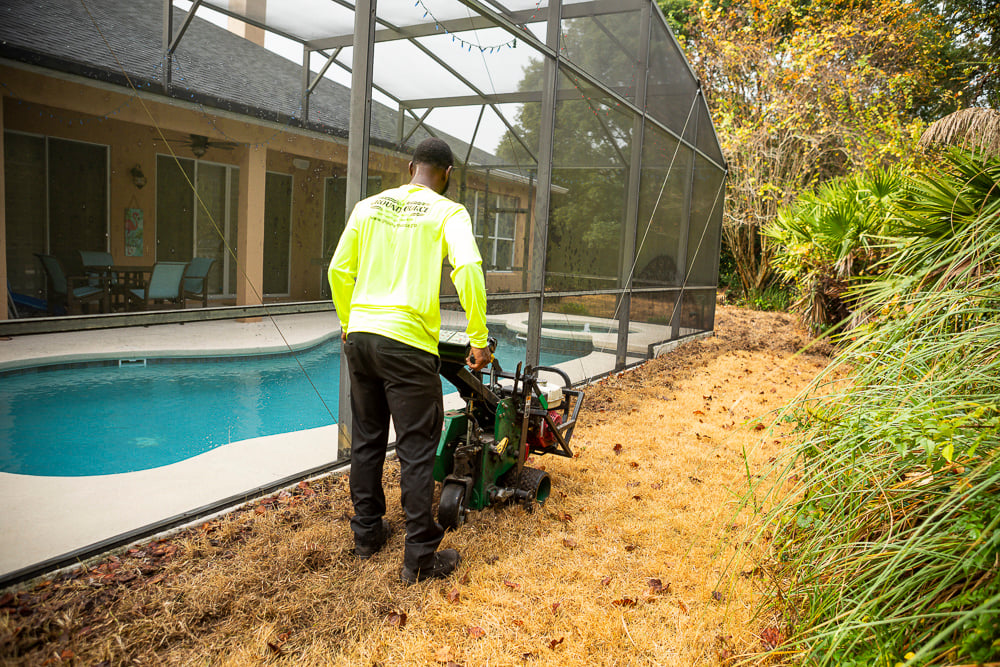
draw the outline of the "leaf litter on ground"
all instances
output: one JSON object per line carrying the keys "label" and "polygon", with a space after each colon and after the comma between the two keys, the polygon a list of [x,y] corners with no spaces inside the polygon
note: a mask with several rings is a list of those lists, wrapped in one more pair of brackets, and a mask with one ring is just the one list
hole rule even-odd
{"label": "leaf litter on ground", "polygon": [[755,426],[773,423],[773,409],[790,400],[827,362],[828,350],[815,349],[795,355],[809,340],[788,315],[718,307],[715,336],[683,345],[669,354],[586,387],[587,397],[574,437],[575,459],[532,459],[551,473],[554,492],[543,512],[526,513],[516,505],[475,512],[460,530],[448,534],[441,546],[459,549],[464,565],[453,577],[405,586],[398,581],[404,531],[395,461],[386,464],[387,519],[397,528],[384,550],[365,562],[351,556],[350,501],[345,477],[333,476],[302,483],[173,536],[105,557],[99,562],[0,596],[0,663],[32,666],[62,655],[85,664],[256,664],[275,660],[300,665],[415,664],[513,664],[587,665],[604,659],[627,664],[722,664],[759,653],[780,638],[771,619],[754,618],[752,610],[763,591],[762,567],[741,549],[745,539],[731,527],[752,521],[737,506],[750,474],[761,474],[783,445]]}

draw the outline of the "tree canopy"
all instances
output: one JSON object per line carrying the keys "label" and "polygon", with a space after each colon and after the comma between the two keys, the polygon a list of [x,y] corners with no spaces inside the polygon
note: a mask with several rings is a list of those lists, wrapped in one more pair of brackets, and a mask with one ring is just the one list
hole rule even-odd
{"label": "tree canopy", "polygon": [[949,68],[947,45],[938,39],[947,29],[943,19],[914,2],[889,3],[860,0],[693,0],[686,47],[693,66],[703,85],[730,170],[724,229],[726,243],[735,258],[743,291],[762,290],[776,279],[767,242],[759,237],[760,226],[775,218],[778,208],[813,186],[843,174],[907,160],[923,126],[921,115],[934,101]]}

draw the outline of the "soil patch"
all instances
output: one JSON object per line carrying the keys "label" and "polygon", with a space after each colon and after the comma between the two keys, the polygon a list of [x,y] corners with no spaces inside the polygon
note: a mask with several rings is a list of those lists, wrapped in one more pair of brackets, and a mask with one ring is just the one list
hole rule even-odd
{"label": "soil patch", "polygon": [[590,386],[574,440],[575,458],[538,457],[528,464],[545,468],[553,477],[553,494],[542,509],[529,514],[514,506],[475,512],[463,528],[447,536],[442,546],[458,548],[464,558],[457,574],[447,580],[405,587],[397,580],[404,538],[395,462],[387,464],[388,519],[396,531],[387,548],[366,562],[351,556],[350,501],[343,476],[307,482],[173,537],[134,548],[22,590],[0,594],[0,662],[11,665],[72,664],[507,665],[716,665],[763,651],[772,628],[752,611],[766,583],[740,549],[751,514],[741,506],[748,484],[784,446],[785,425],[772,423],[776,415],[828,362],[829,349],[801,349],[811,341],[789,315],[719,307],[714,337],[681,346],[670,354]]}

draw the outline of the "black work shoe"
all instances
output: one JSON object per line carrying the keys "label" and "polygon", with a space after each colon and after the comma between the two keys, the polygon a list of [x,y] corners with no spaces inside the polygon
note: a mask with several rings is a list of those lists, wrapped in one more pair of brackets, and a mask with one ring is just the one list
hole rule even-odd
{"label": "black work shoe", "polygon": [[362,559],[368,559],[381,550],[383,546],[387,543],[392,533],[391,525],[382,517],[380,526],[376,529],[375,534],[371,541],[360,541],[355,537],[354,555]]}
{"label": "black work shoe", "polygon": [[454,549],[444,549],[433,554],[431,564],[427,566],[419,568],[415,571],[405,566],[401,569],[400,578],[404,583],[409,584],[431,578],[443,578],[454,572],[461,560],[460,554]]}

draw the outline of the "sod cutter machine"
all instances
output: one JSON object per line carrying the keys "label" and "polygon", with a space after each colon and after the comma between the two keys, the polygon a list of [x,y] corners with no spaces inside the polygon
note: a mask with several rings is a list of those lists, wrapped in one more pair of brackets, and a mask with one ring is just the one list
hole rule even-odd
{"label": "sod cutter machine", "polygon": [[[434,480],[443,483],[438,510],[438,521],[446,529],[456,529],[464,523],[467,512],[506,502],[519,502],[529,511],[537,504],[543,504],[550,494],[551,482],[546,472],[525,465],[528,454],[573,457],[569,444],[584,397],[582,391],[572,389],[570,378],[562,370],[544,366],[517,366],[514,372],[505,372],[494,357],[488,368],[473,374],[465,365],[469,352],[468,337],[462,332],[442,331],[439,343],[442,376],[455,386],[466,403],[465,409],[446,411],[434,465]],[[561,377],[562,385],[540,379],[540,371]],[[498,343],[492,336],[488,344],[491,356]]]}

